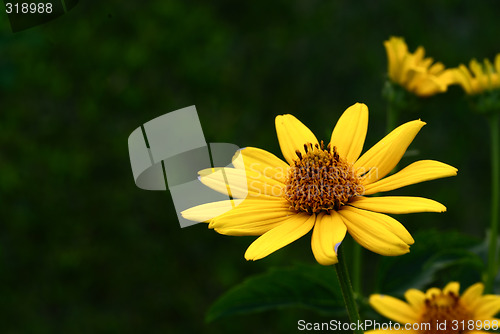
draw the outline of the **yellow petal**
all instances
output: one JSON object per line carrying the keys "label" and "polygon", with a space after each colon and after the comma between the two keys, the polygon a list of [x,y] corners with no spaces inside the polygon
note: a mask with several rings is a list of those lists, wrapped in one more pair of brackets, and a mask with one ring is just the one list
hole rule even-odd
{"label": "yellow petal", "polygon": [[312,250],[317,262],[323,265],[331,265],[338,262],[337,255],[337,251],[338,247],[344,238],[347,230],[345,225],[341,217],[336,211],[332,211],[330,215],[321,212],[316,219],[311,242]]}
{"label": "yellow petal", "polygon": [[255,172],[258,172],[267,177],[283,183],[285,182],[288,173],[289,165],[271,153],[264,150],[252,147],[247,147],[237,151],[233,159],[233,165],[238,169],[244,169],[251,170]]}
{"label": "yellow petal", "polygon": [[453,176],[457,174],[457,169],[449,165],[437,161],[427,160],[422,160],[413,163],[400,171],[394,174],[376,182],[365,186],[365,193],[366,195],[393,190],[409,185],[422,182],[440,178]]}
{"label": "yellow petal", "polygon": [[445,67],[442,63],[438,62],[437,62],[431,66],[428,71],[431,74],[436,75],[443,71],[445,68]]}
{"label": "yellow petal", "polygon": [[435,76],[431,76],[427,75],[424,80],[420,81],[413,92],[418,96],[423,97],[428,97],[436,94],[445,92],[447,89],[447,80],[441,80]]}
{"label": "yellow petal", "polygon": [[393,81],[397,82],[397,77],[398,79],[400,73],[400,69],[403,58],[408,52],[407,46],[403,38],[397,37],[391,37],[389,40],[384,42],[384,46],[386,50],[388,58],[388,68],[389,76]]}
{"label": "yellow petal", "polygon": [[451,292],[457,296],[459,296],[460,284],[457,282],[451,282],[447,284],[443,290],[444,295],[445,294],[449,294],[447,293]]}
{"label": "yellow petal", "polygon": [[419,131],[426,123],[419,120],[415,120],[404,124],[400,126],[387,135],[359,158],[354,165],[354,170],[360,175],[368,172],[363,180],[363,184],[367,185],[374,182],[388,174],[397,164]]}
{"label": "yellow petal", "polygon": [[415,58],[415,65],[426,67],[428,67],[424,65],[429,62],[428,59],[430,59],[431,64],[432,62],[432,58],[430,58],[424,59],[425,55],[425,50],[422,46],[418,46],[413,55]]}
{"label": "yellow petal", "polygon": [[407,244],[413,244],[414,240],[411,235],[402,224],[395,219],[387,215],[379,213],[359,209],[352,207],[347,206],[343,207],[340,213],[346,213],[352,217],[353,215],[358,217],[359,220],[364,220],[367,224],[371,224],[375,229],[386,230],[392,233],[400,239]]}
{"label": "yellow petal", "polygon": [[245,254],[245,258],[248,260],[256,260],[260,259],[285,246],[298,239],[309,232],[313,228],[316,216],[302,213],[290,217],[286,220],[282,222],[282,224],[265,233],[257,239],[250,245]]}
{"label": "yellow petal", "polygon": [[464,90],[467,94],[471,94],[473,93],[472,88],[472,80],[471,75],[467,67],[462,64],[459,67],[453,71],[455,79],[456,82],[461,85]]}
{"label": "yellow petal", "polygon": [[369,299],[370,304],[377,312],[390,319],[403,324],[408,323],[414,323],[419,321],[419,315],[411,306],[404,302],[400,300],[390,296],[384,295],[371,295]]}
{"label": "yellow petal", "polygon": [[487,78],[483,71],[483,69],[481,65],[476,59],[472,59],[469,64],[469,67],[471,71],[474,75],[476,80],[479,84],[482,90],[485,90],[487,87]]}
{"label": "yellow petal", "polygon": [[414,243],[413,239],[406,229],[398,222],[394,219],[388,216],[381,214],[367,211],[345,206],[339,212],[343,219],[348,231],[357,242],[364,247],[376,253],[387,256],[392,256],[401,255],[409,252],[409,244]]}
{"label": "yellow petal", "polygon": [[415,312],[420,312],[423,308],[425,305],[425,294],[421,291],[414,289],[410,289],[405,292],[405,297],[408,302],[411,306]]}
{"label": "yellow petal", "polygon": [[234,236],[259,236],[280,225],[289,217],[286,216],[282,217],[262,220],[258,221],[253,221],[245,225],[237,226],[226,225],[222,227],[217,227],[213,228],[217,233],[225,235]]}
{"label": "yellow petal", "polygon": [[500,310],[500,296],[494,295],[485,295],[480,298],[474,308],[474,312],[475,316],[482,319],[486,319],[491,318],[497,314]]}
{"label": "yellow petal", "polygon": [[441,295],[442,292],[441,289],[439,289],[434,287],[429,289],[425,292],[426,298],[432,298],[434,296]]}
{"label": "yellow petal", "polygon": [[445,70],[441,73],[437,75],[438,79],[445,85],[447,85],[447,86],[455,83],[454,73],[454,69],[448,69],[446,70]]}
{"label": "yellow petal", "polygon": [[297,158],[296,149],[305,155],[304,144],[309,143],[316,145],[318,142],[314,134],[302,123],[292,115],[287,114],[285,115],[280,115],[276,117],[275,122],[278,139],[282,153],[286,160],[290,164]]}
{"label": "yellow petal", "polygon": [[233,209],[213,218],[208,226],[213,229],[222,234],[255,235],[260,235],[269,230],[272,226],[289,217],[295,215],[295,212],[289,209],[289,205],[287,201],[283,199],[276,200],[258,199],[246,199]]}
{"label": "yellow petal", "polygon": [[405,88],[409,91],[414,92],[421,81],[425,79],[427,76],[427,72],[425,68],[421,67],[415,67],[408,69],[408,70],[406,74],[406,79]]}
{"label": "yellow petal", "polygon": [[415,63],[415,59],[414,55],[410,54],[406,54],[403,59],[401,65],[399,76],[397,79],[397,82],[404,86],[407,86],[408,82],[409,78],[410,80],[409,72],[416,67]]}
{"label": "yellow petal", "polygon": [[226,195],[236,198],[257,197],[264,195],[267,196],[282,197],[284,192],[285,185],[279,181],[267,177],[256,171],[231,168],[210,168],[199,171],[201,182],[212,189]]}
{"label": "yellow petal", "polygon": [[356,103],[345,111],[338,121],[332,133],[330,144],[336,147],[337,151],[341,157],[345,159],[352,164],[357,160],[363,148],[368,126],[368,109],[366,105],[361,103]]}
{"label": "yellow petal", "polygon": [[181,212],[182,217],[189,220],[200,222],[204,222],[209,221],[213,218],[223,214],[233,209],[244,201],[240,199],[238,200],[228,200],[209,203],[204,204],[196,206]]}
{"label": "yellow petal", "polygon": [[358,196],[351,200],[350,205],[361,209],[390,214],[403,214],[419,212],[445,212],[447,207],[433,200],[419,197],[401,196],[370,197],[364,197]]}
{"label": "yellow petal", "polygon": [[483,293],[484,289],[484,285],[481,283],[476,283],[465,290],[461,298],[464,304],[470,306],[468,307],[474,308],[476,303],[478,302]]}
{"label": "yellow petal", "polygon": [[494,61],[496,72],[500,74],[500,53],[498,54],[497,54]]}

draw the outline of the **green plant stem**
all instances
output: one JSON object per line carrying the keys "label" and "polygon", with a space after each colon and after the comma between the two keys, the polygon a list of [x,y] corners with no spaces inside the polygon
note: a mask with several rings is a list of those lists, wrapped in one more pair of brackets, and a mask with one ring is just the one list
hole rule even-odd
{"label": "green plant stem", "polygon": [[353,269],[352,280],[353,284],[352,284],[354,292],[358,294],[358,296],[362,296],[361,285],[361,281],[362,259],[362,249],[360,245],[356,242],[354,242],[353,245]]}
{"label": "green plant stem", "polygon": [[[360,322],[360,318],[355,299],[349,276],[347,267],[343,255],[343,251],[340,246],[338,253],[338,263],[334,266],[336,271],[337,276],[339,281],[350,322],[358,324]],[[352,332],[358,334],[363,334],[363,331],[358,328]]]}
{"label": "green plant stem", "polygon": [[491,181],[492,185],[491,200],[491,217],[490,234],[488,258],[488,272],[486,284],[486,293],[492,293],[498,265],[497,260],[497,244],[499,219],[500,185],[500,113],[494,113],[489,118],[491,137]]}
{"label": "green plant stem", "polygon": [[391,131],[395,129],[397,123],[398,115],[398,111],[396,107],[395,108],[393,99],[389,98],[387,101],[387,113],[386,130],[386,134],[391,132]]}

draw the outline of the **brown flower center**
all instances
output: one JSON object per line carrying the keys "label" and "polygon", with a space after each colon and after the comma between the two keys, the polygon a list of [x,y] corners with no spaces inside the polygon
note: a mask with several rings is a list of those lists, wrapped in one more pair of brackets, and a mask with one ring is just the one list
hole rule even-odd
{"label": "brown flower center", "polygon": [[296,211],[310,213],[310,214],[322,211],[339,210],[341,206],[347,204],[352,197],[363,193],[363,188],[358,177],[353,173],[350,165],[340,157],[335,147],[330,151],[330,144],[325,150],[323,141],[321,145],[315,144],[314,146],[310,143],[304,145],[305,155],[296,150],[297,158],[292,164],[287,177],[284,197]]}
{"label": "brown flower center", "polygon": [[443,293],[435,294],[431,297],[425,300],[425,310],[421,317],[420,323],[424,323],[429,324],[430,327],[423,331],[424,334],[449,334],[462,333],[467,331],[468,321],[473,319],[471,311],[465,307],[461,301],[459,296],[450,291],[448,294]]}

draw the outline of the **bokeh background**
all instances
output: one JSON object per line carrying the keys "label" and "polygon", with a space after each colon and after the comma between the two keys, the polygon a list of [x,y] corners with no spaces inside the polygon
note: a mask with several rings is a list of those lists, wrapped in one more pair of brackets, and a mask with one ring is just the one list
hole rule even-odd
{"label": "bokeh background", "polygon": [[[274,128],[274,116],[285,113],[295,114],[321,138],[328,140],[336,120],[347,107],[357,102],[365,102],[371,111],[366,148],[385,135],[385,103],[381,96],[387,66],[383,41],[393,35],[405,37],[411,51],[423,44],[428,54],[451,68],[474,57],[492,59],[500,50],[500,2],[491,0],[473,1],[432,0],[411,1],[228,1],[132,1],[80,2],[73,10],[49,23],[13,34],[5,14],[0,14],[0,323],[2,333],[231,333],[295,333],[298,319],[327,321],[332,318],[300,308],[237,316],[205,324],[205,314],[217,297],[249,276],[265,272],[270,266],[283,267],[297,263],[314,263],[308,236],[259,262],[246,262],[242,255],[254,237],[222,237],[202,224],[180,229],[169,193],[142,191],[133,184],[126,139],[135,128],[161,114],[196,104],[207,142],[229,142],[241,146],[257,146],[280,155]],[[459,176],[412,186],[393,193],[434,198],[449,207],[446,214],[414,214],[399,217],[412,234],[432,228],[442,231],[459,231],[478,239],[484,238],[489,215],[489,145],[486,119],[470,112],[459,87],[450,87],[449,92],[422,101],[417,110],[400,115],[399,123],[418,118],[427,121],[401,165],[420,159],[438,159],[459,168]],[[365,251],[364,293],[372,293],[379,257]]]}

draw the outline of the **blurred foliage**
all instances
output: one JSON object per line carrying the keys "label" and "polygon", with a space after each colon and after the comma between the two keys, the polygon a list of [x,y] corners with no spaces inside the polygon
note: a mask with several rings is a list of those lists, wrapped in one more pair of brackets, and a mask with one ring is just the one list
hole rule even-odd
{"label": "blurred foliage", "polygon": [[310,265],[297,264],[289,268],[273,268],[267,273],[249,278],[220,297],[212,306],[207,314],[207,321],[211,322],[219,318],[232,315],[266,311],[272,309],[281,309],[291,307],[309,308],[325,315],[346,317],[347,315],[339,283],[332,266],[322,266],[318,264]]}
{"label": "blurred foliage", "polygon": [[[500,2],[492,0],[460,2],[449,0],[396,1],[247,1],[154,1],[142,2],[80,2],[75,8],[52,22],[13,34],[4,15],[0,22],[0,296],[1,333],[213,333],[296,332],[298,319],[328,321],[331,317],[318,315],[306,310],[273,311],[204,324],[205,313],[218,296],[251,275],[265,272],[271,266],[286,266],[295,262],[315,263],[307,237],[259,262],[246,262],[242,256],[253,237],[225,237],[207,229],[203,224],[180,230],[168,192],[148,192],[135,188],[128,158],[127,137],[137,126],[166,112],[196,104],[207,142],[230,142],[241,146],[258,146],[280,155],[274,129],[274,116],[284,113],[294,114],[323,139],[328,139],[336,120],[346,108],[356,102],[365,102],[371,108],[367,147],[383,137],[385,129],[385,107],[381,94],[387,64],[382,42],[392,35],[404,36],[411,50],[423,44],[428,55],[450,67],[469,62],[469,58],[491,58],[500,51],[498,41]],[[455,230],[483,239],[489,216],[489,156],[487,124],[481,116],[469,112],[459,87],[452,87],[448,93],[423,100],[419,109],[400,116],[399,122],[420,118],[428,122],[410,148],[421,153],[403,159],[401,166],[423,158],[444,161],[460,169],[457,177],[412,186],[392,193],[430,197],[448,206],[447,214],[414,214],[399,217],[412,234],[433,227],[443,230]],[[373,291],[380,256],[365,252],[365,292]]]}

